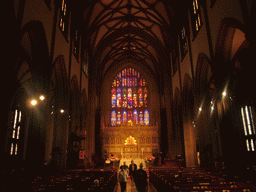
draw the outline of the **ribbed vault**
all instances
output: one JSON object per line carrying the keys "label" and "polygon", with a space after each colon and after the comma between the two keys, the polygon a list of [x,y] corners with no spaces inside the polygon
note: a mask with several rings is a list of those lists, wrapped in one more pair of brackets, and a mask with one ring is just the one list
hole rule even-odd
{"label": "ribbed vault", "polygon": [[153,72],[156,79],[161,79],[158,77],[162,71],[167,69],[163,66],[169,61],[170,42],[173,25],[177,24],[174,18],[176,9],[182,2],[166,0],[94,0],[79,4],[81,10],[83,7],[83,17],[84,25],[82,26],[83,30],[83,41],[90,50],[90,60],[93,65],[94,70],[98,78],[104,78],[104,75],[112,69],[114,65],[119,65],[125,61],[131,61],[139,63],[143,66],[147,65],[146,70]]}

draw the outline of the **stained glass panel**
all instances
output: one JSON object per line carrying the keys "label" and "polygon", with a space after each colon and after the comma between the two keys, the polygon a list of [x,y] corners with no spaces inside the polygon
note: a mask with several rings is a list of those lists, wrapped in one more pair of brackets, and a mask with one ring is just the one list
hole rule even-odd
{"label": "stained glass panel", "polygon": [[133,107],[137,107],[138,103],[137,105],[137,94],[136,90],[134,90],[133,97]]}
{"label": "stained glass panel", "polygon": [[111,116],[111,126],[116,126],[116,112],[114,111],[112,111]]}
{"label": "stained glass panel", "polygon": [[138,92],[139,106],[139,107],[143,107],[143,95],[142,88],[139,88]]}
{"label": "stained glass panel", "polygon": [[123,125],[126,121],[127,123],[127,112],[125,111],[123,111]]}
{"label": "stained glass panel", "polygon": [[123,103],[122,107],[125,108],[127,107],[127,90],[125,89],[123,89],[122,98]]}
{"label": "stained glass panel", "polygon": [[148,91],[146,87],[144,89],[144,107],[148,107]]}
{"label": "stained glass panel", "polygon": [[133,119],[135,124],[138,125],[138,114],[137,110],[134,110],[133,115]]}
{"label": "stained glass panel", "polygon": [[117,90],[117,107],[121,107],[122,102],[121,97],[121,90],[119,87]]}
{"label": "stained glass panel", "polygon": [[117,116],[117,125],[121,125],[121,113],[122,112],[118,111]]}
{"label": "stained glass panel", "polygon": [[139,118],[139,124],[142,125],[144,124],[143,113],[144,112],[140,111]]}
{"label": "stained glass panel", "polygon": [[113,88],[112,91],[112,108],[115,108],[116,106],[116,89]]}
{"label": "stained glass panel", "polygon": [[128,121],[131,120],[132,120],[132,111],[128,111]]}
{"label": "stained glass panel", "polygon": [[130,87],[128,90],[128,108],[132,108],[132,99],[133,101],[132,96],[132,90]]}
{"label": "stained glass panel", "polygon": [[144,123],[145,125],[149,125],[149,114],[148,110],[145,110],[144,115]]}

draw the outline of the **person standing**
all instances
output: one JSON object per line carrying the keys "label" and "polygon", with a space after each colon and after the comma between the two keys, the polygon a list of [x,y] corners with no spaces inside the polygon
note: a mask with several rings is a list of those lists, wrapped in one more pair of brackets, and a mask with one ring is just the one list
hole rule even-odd
{"label": "person standing", "polygon": [[[125,170],[129,169],[128,168],[128,166],[127,166],[125,161],[124,160],[123,165]],[[121,167],[120,166],[120,168],[121,168]]]}
{"label": "person standing", "polygon": [[125,170],[125,167],[123,165],[119,168],[121,169],[119,172],[118,179],[120,184],[121,190],[121,192],[125,192],[126,190],[126,184],[128,176],[128,172],[126,168]]}
{"label": "person standing", "polygon": [[135,164],[133,160],[131,160],[131,164],[129,166],[129,175],[131,179],[131,181],[134,181],[133,176],[133,175],[137,170],[137,165]]}
{"label": "person standing", "polygon": [[143,171],[143,165],[144,164],[140,163],[140,169],[137,170],[134,174],[134,179],[137,191],[140,192],[146,192],[147,186],[147,173],[144,169]]}

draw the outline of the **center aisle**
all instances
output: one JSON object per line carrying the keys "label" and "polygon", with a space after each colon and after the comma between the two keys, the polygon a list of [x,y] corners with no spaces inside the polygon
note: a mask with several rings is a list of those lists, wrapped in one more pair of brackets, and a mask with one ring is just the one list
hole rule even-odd
{"label": "center aisle", "polygon": [[[127,181],[127,185],[126,192],[136,192],[136,188],[134,184],[133,186],[130,178],[130,176]],[[148,181],[148,188],[147,192],[157,192],[157,191],[153,186],[150,182],[149,184],[149,178]],[[117,184],[113,192],[119,192],[121,191],[119,182],[117,182]],[[145,169],[147,173],[149,173],[148,170],[149,169]]]}

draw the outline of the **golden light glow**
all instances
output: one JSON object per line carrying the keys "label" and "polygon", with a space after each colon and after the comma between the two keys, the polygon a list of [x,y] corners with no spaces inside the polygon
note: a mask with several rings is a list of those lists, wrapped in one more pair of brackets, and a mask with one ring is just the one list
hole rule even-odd
{"label": "golden light glow", "polygon": [[37,100],[33,99],[34,100],[30,100],[32,101],[30,102],[32,106],[38,105],[37,104]]}
{"label": "golden light glow", "polygon": [[45,98],[42,94],[39,98],[42,102]]}
{"label": "golden light glow", "polygon": [[64,113],[65,112],[63,108],[62,110],[61,108],[60,113]]}
{"label": "golden light glow", "polygon": [[129,126],[133,126],[133,123],[131,119],[129,121],[128,119],[128,124]]}
{"label": "golden light glow", "polygon": [[125,145],[137,145],[137,142],[136,144],[137,141],[133,138],[135,137],[129,136],[125,141]]}

